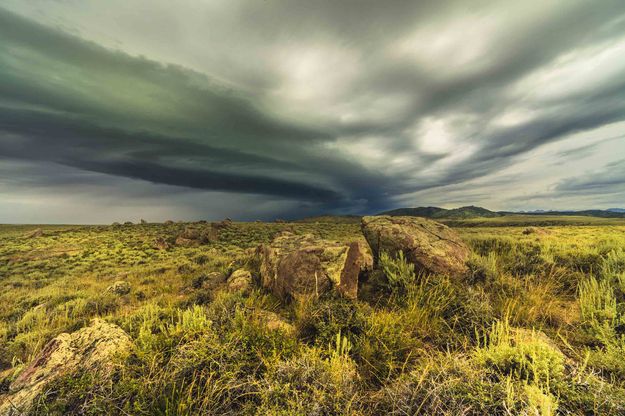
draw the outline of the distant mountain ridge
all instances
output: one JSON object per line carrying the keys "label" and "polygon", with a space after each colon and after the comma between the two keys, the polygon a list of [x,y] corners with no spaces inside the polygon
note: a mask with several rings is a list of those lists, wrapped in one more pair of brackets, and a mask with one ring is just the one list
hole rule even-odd
{"label": "distant mountain ridge", "polygon": [[472,206],[466,206],[453,209],[448,209],[437,207],[427,207],[405,208],[401,208],[383,212],[377,215],[404,216],[417,216],[429,218],[453,218],[457,219],[481,217],[486,217],[490,218],[495,217],[500,217],[506,215],[505,213],[491,211],[482,207]]}
{"label": "distant mountain ridge", "polygon": [[437,207],[426,207],[400,208],[382,212],[376,215],[405,216],[416,216],[437,219],[456,219],[479,218],[489,218],[500,217],[508,215],[537,215],[560,216],[586,216],[606,218],[625,218],[625,209],[615,208],[604,210],[585,210],[577,211],[573,210],[559,211],[549,211],[539,210],[527,212],[499,211],[492,211],[482,207],[472,206],[465,206],[460,208],[448,209]]}

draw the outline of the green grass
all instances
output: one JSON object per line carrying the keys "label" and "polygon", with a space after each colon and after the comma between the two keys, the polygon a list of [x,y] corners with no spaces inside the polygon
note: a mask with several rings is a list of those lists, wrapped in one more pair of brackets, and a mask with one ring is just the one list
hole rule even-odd
{"label": "green grass", "polygon": [[[247,268],[258,279],[258,266],[253,257],[254,248],[281,230],[314,234],[327,239],[345,242],[362,238],[358,222],[343,219],[298,223],[235,223],[214,242],[196,247],[159,250],[153,244],[157,237],[171,242],[187,224],[157,224],[113,226],[42,226],[44,237],[24,238],[34,226],[0,226],[0,394],[5,393],[12,379],[55,335],[79,329],[97,315],[122,327],[133,340],[132,353],[120,361],[112,378],[78,373],[55,382],[33,410],[33,414],[234,415],[375,415],[380,414],[625,415],[625,223],[585,217],[582,224],[576,217],[547,218],[558,223],[524,235],[524,227],[544,220],[533,216],[512,221],[510,217],[464,221],[457,230],[471,248],[470,271],[464,280],[416,273],[402,258],[381,257],[381,269],[370,277],[357,302],[330,295],[315,301],[285,304],[261,288],[232,294],[210,283],[214,273],[226,274],[237,268]],[[131,283],[130,294],[110,294],[105,289],[118,279]]]}

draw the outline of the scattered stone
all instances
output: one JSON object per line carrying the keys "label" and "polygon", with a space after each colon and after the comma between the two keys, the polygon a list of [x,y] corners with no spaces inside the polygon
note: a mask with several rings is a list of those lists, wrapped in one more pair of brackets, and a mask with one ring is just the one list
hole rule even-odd
{"label": "scattered stone", "polygon": [[28,238],[33,238],[42,237],[44,234],[41,228],[37,228],[37,229],[31,231],[24,235],[26,236],[23,237]]}
{"label": "scattered stone", "polygon": [[131,345],[130,337],[119,327],[96,318],[90,326],[81,329],[73,333],[64,333],[51,340],[10,385],[8,395],[0,398],[0,415],[15,415],[28,414],[33,404],[43,394],[49,384],[63,376],[85,372],[97,373],[99,377],[110,377],[114,368],[112,358],[117,355],[127,353]]}
{"label": "scattered stone", "polygon": [[194,240],[199,239],[201,234],[199,230],[195,228],[189,227],[185,227],[184,231],[178,236],[181,237],[185,239]]}
{"label": "scattered stone", "polygon": [[242,269],[238,269],[231,274],[227,281],[227,286],[230,291],[234,292],[238,291],[242,291],[246,292],[250,290],[252,286],[252,276],[250,272],[246,270]]}
{"label": "scattered stone", "polygon": [[196,246],[200,243],[196,240],[188,239],[181,236],[180,236],[176,238],[175,243],[176,245],[184,247],[191,247]]}
{"label": "scattered stone", "polygon": [[130,284],[126,281],[117,281],[107,288],[107,292],[109,292],[113,293],[117,295],[125,295],[129,293],[131,289],[131,288]]}
{"label": "scattered stone", "polygon": [[258,246],[257,252],[260,257],[260,273],[263,286],[269,288],[278,296],[284,299],[302,299],[308,297],[315,298],[335,287],[343,294],[351,298],[356,298],[358,277],[362,273],[371,268],[372,257],[365,255],[366,247],[357,243],[348,245],[320,239],[311,234],[301,235],[296,235],[289,232],[282,232],[270,244]]}
{"label": "scattered stone", "polygon": [[161,250],[166,250],[170,248],[170,246],[169,244],[164,238],[160,237],[155,239],[154,244],[155,248]]}
{"label": "scattered stone", "polygon": [[372,250],[376,265],[380,254],[383,250],[391,255],[397,255],[401,250],[408,261],[414,264],[417,270],[454,276],[461,276],[468,270],[466,263],[470,254],[470,249],[460,238],[458,234],[445,225],[425,218],[402,216],[367,216],[362,218],[361,226],[364,235]]}
{"label": "scattered stone", "polygon": [[194,288],[206,290],[211,291],[227,281],[227,276],[220,272],[211,272],[204,275],[202,275],[198,282],[200,284],[194,284]]}
{"label": "scattered stone", "polygon": [[197,245],[216,241],[219,237],[219,230],[215,227],[212,224],[210,228],[205,227],[201,228],[196,228],[187,226],[181,234],[177,238],[175,242],[176,245],[187,247],[197,246]]}
{"label": "scattered stone", "polygon": [[288,334],[295,334],[295,327],[291,324],[287,322],[281,317],[277,313],[263,310],[258,313],[259,317],[262,321],[268,330],[273,331],[281,331]]}
{"label": "scattered stone", "polygon": [[545,229],[542,228],[528,227],[521,232],[525,235],[535,234],[540,235],[544,235],[549,234],[549,231]]}
{"label": "scattered stone", "polygon": [[219,230],[224,229],[229,227],[233,224],[231,219],[227,218],[222,221],[213,223],[211,223],[211,228],[214,229]]}

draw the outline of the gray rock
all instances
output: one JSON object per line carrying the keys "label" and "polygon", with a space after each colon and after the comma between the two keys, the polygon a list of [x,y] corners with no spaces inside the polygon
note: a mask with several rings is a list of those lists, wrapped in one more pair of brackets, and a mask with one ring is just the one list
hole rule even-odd
{"label": "gray rock", "polygon": [[415,265],[415,269],[427,272],[459,276],[467,272],[466,262],[470,254],[470,249],[460,238],[456,232],[444,225],[428,219],[418,217],[396,216],[368,216],[362,218],[361,224],[363,233],[372,250],[375,262],[379,259],[380,253],[384,251],[392,255],[397,255],[399,251],[403,252],[407,260]]}

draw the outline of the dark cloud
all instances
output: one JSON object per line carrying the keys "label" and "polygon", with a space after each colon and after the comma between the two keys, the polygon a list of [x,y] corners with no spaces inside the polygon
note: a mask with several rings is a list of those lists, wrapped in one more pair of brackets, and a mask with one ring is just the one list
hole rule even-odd
{"label": "dark cloud", "polygon": [[579,175],[567,178],[557,183],[554,189],[555,192],[568,194],[573,193],[593,194],[598,193],[604,194],[617,193],[625,193],[625,159],[607,164],[605,168],[598,171],[592,171]]}
{"label": "dark cloud", "polygon": [[[9,0],[0,12],[0,157],[30,166],[37,162],[52,173],[45,180],[38,174],[20,174],[0,181],[14,189],[34,186],[35,181],[66,186],[143,181],[195,193],[212,192],[247,195],[272,213],[289,216],[322,212],[375,212],[405,202],[422,191],[429,197],[452,188],[455,193],[434,198],[441,203],[481,202],[506,185],[492,176],[548,145],[567,140],[580,133],[591,132],[625,121],[625,65],[620,57],[625,50],[625,11],[620,0],[607,0],[596,5],[585,1],[527,2],[401,1],[233,2],[175,7],[161,1],[130,4],[113,20],[78,3],[25,3]],[[620,176],[602,171],[602,164],[594,160],[593,179],[563,178],[549,191],[555,196],[573,192],[615,193]],[[554,153],[563,164],[591,157],[604,137],[593,137],[593,142]],[[460,189],[483,177],[478,189]],[[105,6],[113,10],[122,4],[115,0]],[[428,204],[425,200],[415,200],[409,205]],[[597,67],[589,70],[588,63],[597,61]]]}

